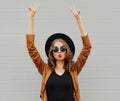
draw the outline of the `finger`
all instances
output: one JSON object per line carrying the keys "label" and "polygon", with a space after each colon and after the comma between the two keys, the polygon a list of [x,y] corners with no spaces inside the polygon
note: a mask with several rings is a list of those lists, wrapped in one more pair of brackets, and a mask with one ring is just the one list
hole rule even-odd
{"label": "finger", "polygon": [[29,11],[33,11],[33,7],[29,7],[29,9],[28,7]]}
{"label": "finger", "polygon": [[35,12],[36,5],[38,4],[34,3],[33,5],[33,9]]}
{"label": "finger", "polygon": [[75,12],[73,6],[71,8],[72,13],[75,14]]}
{"label": "finger", "polygon": [[39,7],[39,4],[37,4],[35,8],[35,11],[37,11]]}
{"label": "finger", "polygon": [[75,9],[75,5],[73,4],[72,8],[73,6],[73,9]]}
{"label": "finger", "polygon": [[73,3],[73,9],[76,15],[78,13],[76,9],[75,10],[75,5]]}
{"label": "finger", "polygon": [[36,12],[39,7],[39,4],[36,4],[35,2],[33,10]]}
{"label": "finger", "polygon": [[77,10],[78,14],[80,14],[80,10]]}
{"label": "finger", "polygon": [[31,10],[31,8],[27,8],[29,9],[30,12]]}
{"label": "finger", "polygon": [[33,6],[34,9],[36,7],[36,3],[34,3]]}
{"label": "finger", "polygon": [[73,8],[72,6],[74,14],[78,13],[77,12],[76,8],[75,10],[75,5],[73,3]]}
{"label": "finger", "polygon": [[72,7],[75,13],[76,10],[75,7],[74,3]]}

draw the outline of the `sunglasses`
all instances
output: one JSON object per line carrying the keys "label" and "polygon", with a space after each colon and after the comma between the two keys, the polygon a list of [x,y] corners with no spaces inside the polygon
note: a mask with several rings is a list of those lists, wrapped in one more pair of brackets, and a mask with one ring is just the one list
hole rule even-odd
{"label": "sunglasses", "polygon": [[57,46],[55,46],[52,51],[53,52],[58,52],[60,49],[60,52],[65,52],[67,50],[65,46],[61,46],[59,49]]}

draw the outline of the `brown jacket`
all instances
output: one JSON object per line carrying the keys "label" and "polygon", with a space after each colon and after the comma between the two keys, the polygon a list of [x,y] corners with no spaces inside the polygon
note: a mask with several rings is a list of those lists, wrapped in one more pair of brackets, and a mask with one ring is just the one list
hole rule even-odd
{"label": "brown jacket", "polygon": [[[36,48],[35,49],[34,40],[35,35],[33,34],[27,34],[26,37],[26,44],[29,54],[33,61],[39,72],[42,76],[42,83],[41,87],[40,96],[41,97],[43,101],[47,101],[47,98],[45,86],[47,81],[49,77],[52,72],[52,71],[48,65],[49,64],[44,63],[44,62],[41,57]],[[74,65],[76,69],[71,71],[69,71],[71,75],[73,81],[74,89],[74,95],[73,93],[75,100],[76,101],[81,101],[80,98],[80,94],[78,80],[78,75],[80,72],[82,68],[86,62],[87,59],[91,49],[91,45],[88,35],[83,37],[82,36],[82,40],[83,46],[82,51],[81,51],[79,56],[77,60]]]}

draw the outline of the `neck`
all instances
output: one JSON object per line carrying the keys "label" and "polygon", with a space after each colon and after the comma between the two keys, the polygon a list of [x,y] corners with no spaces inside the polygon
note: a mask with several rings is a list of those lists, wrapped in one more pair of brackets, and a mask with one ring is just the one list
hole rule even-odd
{"label": "neck", "polygon": [[59,69],[63,69],[64,65],[64,61],[56,61],[56,68]]}

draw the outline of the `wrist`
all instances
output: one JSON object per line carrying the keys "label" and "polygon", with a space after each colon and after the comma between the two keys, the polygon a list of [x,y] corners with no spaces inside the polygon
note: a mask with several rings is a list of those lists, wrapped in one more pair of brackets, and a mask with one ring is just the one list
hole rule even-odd
{"label": "wrist", "polygon": [[35,17],[30,15],[27,17],[31,20],[35,19],[33,18]]}
{"label": "wrist", "polygon": [[81,16],[79,14],[76,18],[77,21],[81,21]]}

